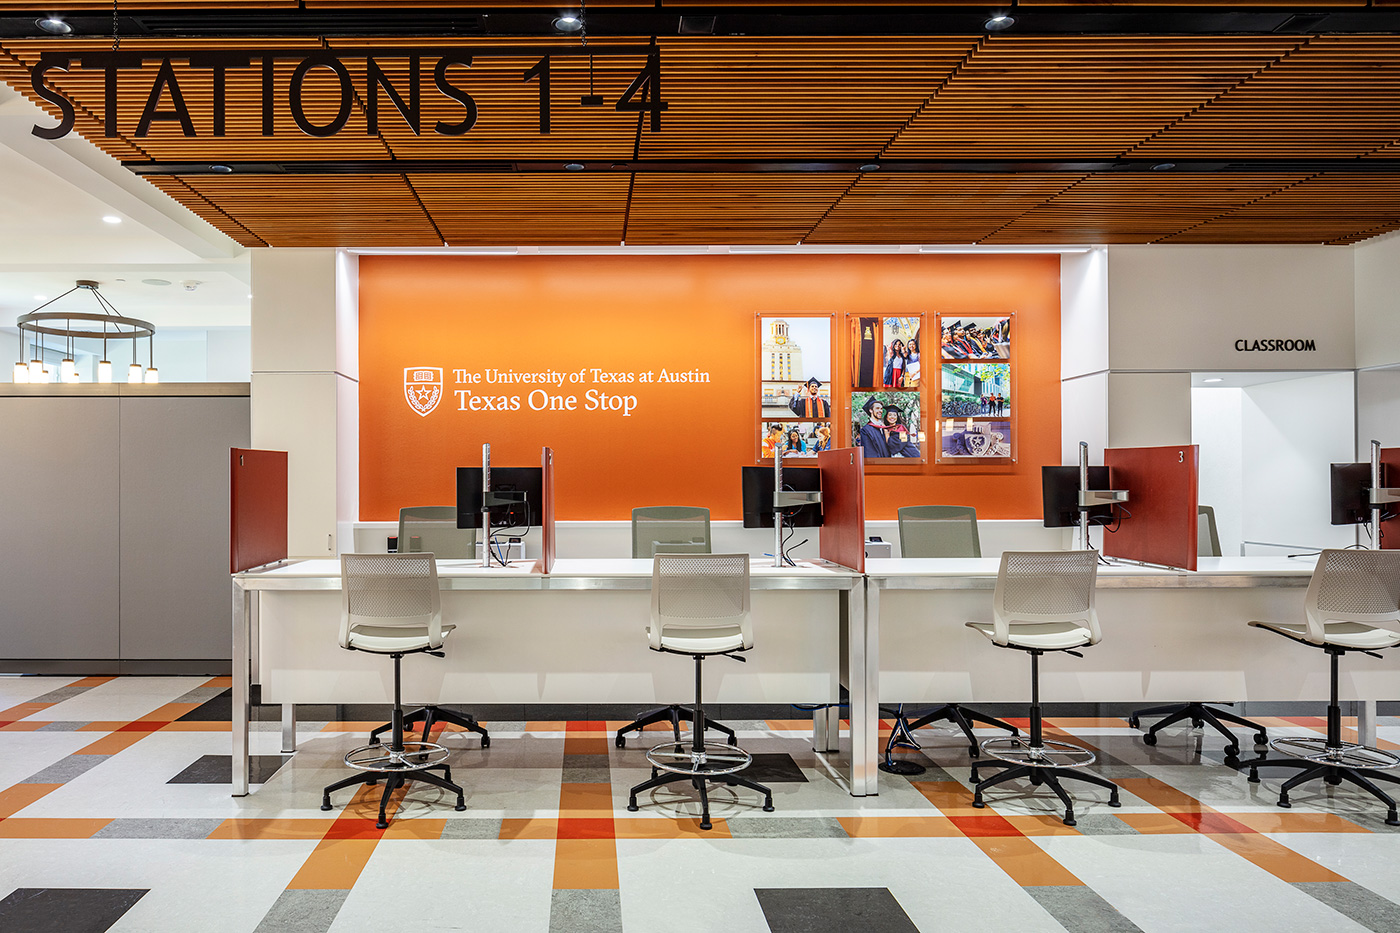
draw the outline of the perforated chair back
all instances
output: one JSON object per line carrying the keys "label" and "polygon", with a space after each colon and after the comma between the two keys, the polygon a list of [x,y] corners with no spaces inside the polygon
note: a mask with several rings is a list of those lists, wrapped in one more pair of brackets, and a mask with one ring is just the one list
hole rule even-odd
{"label": "perforated chair back", "polygon": [[729,638],[739,634],[744,650],[753,646],[750,613],[749,558],[747,554],[657,554],[653,560],[650,639],[651,647],[659,649],[665,636]]}
{"label": "perforated chair back", "polygon": [[1198,541],[1197,556],[1218,557],[1222,556],[1220,541],[1213,507],[1205,505],[1198,505]]}
{"label": "perforated chair back", "polygon": [[456,527],[456,508],[449,505],[400,508],[398,532],[398,553],[433,553],[439,559],[474,559],[476,555],[476,528],[460,529]]}
{"label": "perforated chair back", "polygon": [[898,509],[901,556],[909,558],[965,558],[982,557],[975,508],[962,506],[929,505],[902,507]]}
{"label": "perforated chair back", "polygon": [[1099,643],[1101,634],[1095,607],[1095,590],[1099,553],[1095,550],[1070,551],[1024,551],[1003,553],[995,588],[993,604],[994,642],[1001,645],[1007,644],[1010,625],[1016,623],[1073,622],[1084,626],[1090,633],[1089,645]]}
{"label": "perforated chair back", "polygon": [[1305,597],[1305,612],[1309,642],[1324,644],[1326,622],[1352,622],[1375,626],[1400,633],[1400,550],[1327,549],[1321,552]]}
{"label": "perforated chair back", "polygon": [[342,614],[339,642],[342,648],[350,648],[352,632],[373,630],[378,634],[401,635],[406,639],[427,637],[430,649],[441,647],[443,640],[439,584],[434,553],[414,554],[343,554],[341,558],[342,580]]}
{"label": "perforated chair back", "polygon": [[711,549],[709,508],[676,506],[633,508],[632,517],[632,557],[649,559],[660,553],[709,554]]}

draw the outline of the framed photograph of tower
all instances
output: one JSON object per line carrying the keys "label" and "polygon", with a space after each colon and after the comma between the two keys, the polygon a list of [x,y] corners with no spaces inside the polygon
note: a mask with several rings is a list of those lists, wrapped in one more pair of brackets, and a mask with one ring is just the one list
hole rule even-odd
{"label": "framed photograph of tower", "polygon": [[1016,416],[1017,412],[1014,314],[991,317],[937,314],[939,348],[937,369],[929,369],[930,376],[937,373],[937,445],[936,462],[972,465],[1015,462]]}
{"label": "framed photograph of tower", "polygon": [[847,425],[841,443],[863,448],[865,462],[890,465],[928,462],[928,411],[925,373],[937,373],[936,356],[932,370],[924,364],[922,348],[924,315],[878,315],[852,314],[847,317],[850,343],[850,387]]}
{"label": "framed photograph of tower", "polygon": [[759,388],[755,437],[757,459],[772,459],[775,449],[783,449],[784,455],[811,456],[832,446],[833,434],[832,427],[835,401],[831,386],[834,369],[833,346],[834,312],[759,312],[756,316],[757,381]]}

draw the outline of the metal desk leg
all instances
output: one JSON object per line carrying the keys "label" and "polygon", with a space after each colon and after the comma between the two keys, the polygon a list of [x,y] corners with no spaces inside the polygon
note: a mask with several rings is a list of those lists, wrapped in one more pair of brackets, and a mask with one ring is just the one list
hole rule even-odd
{"label": "metal desk leg", "polygon": [[1376,700],[1372,699],[1357,700],[1357,721],[1358,743],[1365,746],[1375,747],[1376,741]]}
{"label": "metal desk leg", "polygon": [[284,703],[281,708],[282,712],[281,722],[282,726],[281,730],[282,734],[281,751],[285,753],[292,753],[296,751],[297,735],[296,737],[297,722],[295,704],[291,703]]}
{"label": "metal desk leg", "polygon": [[830,705],[813,711],[813,748],[819,752],[839,752],[839,735],[841,718],[839,701]]}
{"label": "metal desk leg", "polygon": [[878,588],[863,578],[852,592],[849,626],[849,674],[852,796],[878,795],[878,703],[879,674],[878,651]]}
{"label": "metal desk leg", "polygon": [[244,796],[248,794],[250,769],[249,748],[250,697],[252,673],[250,666],[250,632],[251,624],[249,606],[250,595],[234,580],[232,584],[232,706],[231,720],[232,740],[232,796]]}

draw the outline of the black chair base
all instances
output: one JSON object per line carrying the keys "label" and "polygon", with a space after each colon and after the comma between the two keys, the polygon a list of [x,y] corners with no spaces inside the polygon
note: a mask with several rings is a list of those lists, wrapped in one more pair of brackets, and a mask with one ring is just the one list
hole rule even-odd
{"label": "black chair base", "polygon": [[[693,709],[676,704],[653,709],[641,714],[632,722],[616,731],[615,746],[620,749],[626,746],[626,733],[634,731],[640,733],[643,727],[657,723],[669,722],[672,727],[674,740],[680,741],[680,721],[694,723],[695,714]],[[705,718],[705,726],[707,730],[714,730],[726,736],[730,745],[737,745],[737,736],[732,728]]]}
{"label": "black chair base", "polygon": [[712,829],[707,788],[707,782],[722,782],[729,786],[742,786],[763,794],[765,799],[763,808],[765,812],[774,812],[771,790],[766,786],[736,774],[718,774],[710,775],[670,772],[663,772],[653,766],[651,778],[631,788],[627,810],[631,812],[638,812],[637,794],[653,788],[681,781],[689,781],[698,793],[702,808],[702,816],[699,826],[703,831]]}
{"label": "black chair base", "polygon": [[[421,740],[426,742],[430,731],[435,724],[442,722],[454,724],[465,730],[481,735],[481,748],[490,748],[490,737],[488,731],[470,714],[460,714],[445,708],[429,705],[405,714],[403,722],[406,728],[422,722]],[[377,744],[381,734],[392,730],[392,723],[386,723],[372,730],[369,736],[370,744]]]}
{"label": "black chair base", "polygon": [[882,715],[895,717],[895,723],[886,744],[883,761],[877,765],[879,770],[894,774],[913,775],[922,773],[927,769],[912,761],[892,759],[892,751],[896,748],[921,749],[913,735],[914,731],[934,722],[948,721],[957,725],[967,737],[969,744],[969,754],[974,757],[979,753],[979,746],[971,723],[976,722],[1011,731],[1011,735],[1019,735],[1019,728],[994,717],[952,703],[914,714],[915,720],[911,724],[902,704],[893,709],[881,706],[880,711]]}
{"label": "black chair base", "polygon": [[[985,808],[983,793],[989,788],[1020,777],[1027,777],[1033,786],[1046,785],[1058,796],[1065,806],[1064,824],[1070,826],[1076,825],[1072,799],[1062,786],[1060,780],[1077,780],[1110,790],[1109,807],[1120,808],[1119,788],[1109,780],[1077,769],[1037,765],[1015,765],[999,760],[982,760],[973,762],[971,766],[971,778],[975,783],[972,806],[978,808]],[[984,780],[978,780],[978,770],[995,766],[1004,770]]]}
{"label": "black chair base", "polygon": [[1329,785],[1335,786],[1347,781],[1365,790],[1387,806],[1386,825],[1400,826],[1396,800],[1375,784],[1374,779],[1400,784],[1400,776],[1373,769],[1366,769],[1327,764],[1307,759],[1267,759],[1262,757],[1239,765],[1240,770],[1248,766],[1250,771],[1248,782],[1256,784],[1260,783],[1258,769],[1262,767],[1279,767],[1300,769],[1300,773],[1286,780],[1280,788],[1278,806],[1289,809],[1292,805],[1288,793],[1300,785],[1321,778]]}
{"label": "black chair base", "polygon": [[1224,750],[1228,764],[1240,754],[1240,744],[1225,722],[1255,730],[1254,743],[1258,745],[1268,744],[1267,728],[1258,723],[1230,712],[1208,706],[1198,700],[1183,704],[1172,704],[1133,711],[1127,719],[1131,728],[1140,728],[1140,717],[1162,715],[1162,719],[1149,728],[1143,736],[1143,743],[1154,747],[1157,743],[1157,733],[1166,727],[1189,719],[1194,729],[1209,725],[1226,738],[1227,744]]}
{"label": "black chair base", "polygon": [[[466,809],[463,789],[451,781],[450,767],[444,764],[416,770],[402,771],[366,771],[355,774],[326,786],[323,790],[322,811],[331,811],[330,793],[346,787],[377,784],[381,777],[386,781],[380,804],[376,827],[380,829],[387,828],[386,808],[393,791],[408,781],[419,781],[456,793],[457,801],[454,809],[460,812]],[[428,772],[439,768],[444,772],[442,777]]]}

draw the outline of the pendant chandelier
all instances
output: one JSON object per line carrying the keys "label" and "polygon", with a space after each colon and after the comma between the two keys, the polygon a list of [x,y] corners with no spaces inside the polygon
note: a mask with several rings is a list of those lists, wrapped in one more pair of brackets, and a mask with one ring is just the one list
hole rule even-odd
{"label": "pendant chandelier", "polygon": [[[99,291],[97,281],[79,279],[73,288],[17,319],[20,336],[20,359],[14,364],[14,383],[48,383],[56,381],[72,384],[82,382],[74,358],[74,347],[77,340],[101,340],[103,345],[102,359],[97,363],[96,382],[112,383],[112,364],[108,358],[107,345],[110,340],[131,340],[132,353],[126,381],[130,384],[154,384],[159,382],[159,373],[153,362],[153,342],[154,326],[149,322],[121,315]],[[101,313],[44,310],[80,289],[90,292],[99,305]],[[56,339],[66,351],[57,374],[50,372],[43,359],[47,336]],[[144,370],[137,360],[137,340],[148,339],[148,363]],[[34,352],[26,365],[23,358],[27,338]]]}

